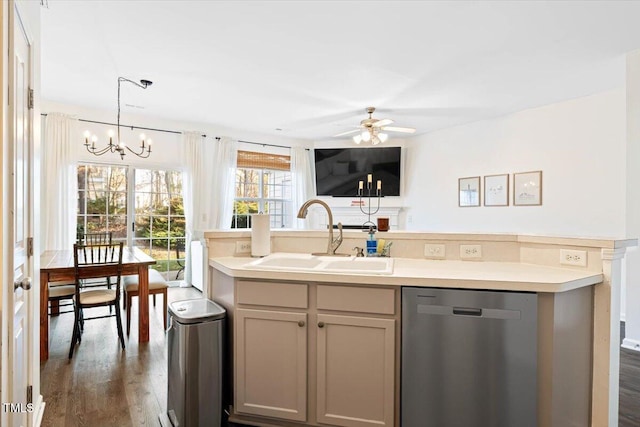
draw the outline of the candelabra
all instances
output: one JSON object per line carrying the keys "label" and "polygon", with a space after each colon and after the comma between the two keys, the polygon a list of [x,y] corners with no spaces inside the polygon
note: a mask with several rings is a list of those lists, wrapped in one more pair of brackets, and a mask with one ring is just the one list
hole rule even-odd
{"label": "candelabra", "polygon": [[[382,181],[377,179],[375,194],[372,196],[373,184],[373,175],[368,173],[366,187],[367,192],[366,196],[368,200],[366,212],[363,208],[363,204],[362,200],[364,191],[364,181],[360,180],[358,188],[359,204],[360,209],[363,214],[367,215],[368,219],[367,221],[363,223],[363,230],[366,230],[371,227],[375,228],[376,226],[371,220],[371,215],[375,215],[379,211],[380,205],[380,199],[382,195]],[[373,197],[377,198],[377,205],[374,211],[372,209],[371,198]]]}

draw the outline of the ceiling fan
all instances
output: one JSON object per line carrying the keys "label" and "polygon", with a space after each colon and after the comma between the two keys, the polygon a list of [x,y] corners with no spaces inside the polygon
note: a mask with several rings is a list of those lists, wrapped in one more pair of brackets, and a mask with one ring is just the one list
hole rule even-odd
{"label": "ceiling fan", "polygon": [[358,133],[353,136],[353,140],[356,144],[360,144],[362,141],[367,142],[371,142],[372,146],[385,142],[389,136],[381,131],[387,132],[388,131],[414,134],[417,129],[406,127],[395,127],[389,125],[395,122],[390,119],[377,119],[372,117],[372,115],[375,111],[375,107],[367,107],[366,112],[370,116],[367,118],[362,120],[359,126],[355,129],[344,132],[334,135],[334,137],[339,137]]}

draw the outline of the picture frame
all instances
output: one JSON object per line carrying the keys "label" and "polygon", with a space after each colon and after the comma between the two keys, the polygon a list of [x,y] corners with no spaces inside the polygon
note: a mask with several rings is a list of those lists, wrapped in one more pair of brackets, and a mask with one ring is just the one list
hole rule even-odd
{"label": "picture frame", "polygon": [[480,206],[480,175],[475,177],[471,177],[459,178],[458,193],[459,207],[475,207]]}
{"label": "picture frame", "polygon": [[509,174],[500,174],[496,175],[492,175],[484,176],[484,206],[509,206]]}
{"label": "picture frame", "polygon": [[542,205],[542,171],[533,171],[529,172],[513,173],[513,206],[537,206]]}

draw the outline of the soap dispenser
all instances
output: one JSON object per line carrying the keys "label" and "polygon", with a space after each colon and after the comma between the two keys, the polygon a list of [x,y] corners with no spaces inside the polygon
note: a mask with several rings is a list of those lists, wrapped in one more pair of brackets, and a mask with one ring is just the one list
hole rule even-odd
{"label": "soap dispenser", "polygon": [[372,226],[369,229],[369,237],[366,243],[367,255],[368,256],[374,256],[377,252],[377,242],[375,238],[375,231]]}

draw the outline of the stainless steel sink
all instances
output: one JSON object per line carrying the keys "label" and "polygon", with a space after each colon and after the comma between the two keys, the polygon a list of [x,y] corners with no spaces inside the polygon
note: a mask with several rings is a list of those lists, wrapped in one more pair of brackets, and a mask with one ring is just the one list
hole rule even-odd
{"label": "stainless steel sink", "polygon": [[393,258],[358,258],[353,256],[342,258],[337,258],[329,256],[319,256],[308,254],[284,253],[275,253],[266,257],[249,262],[243,267],[253,269],[260,269],[284,271],[307,271],[321,273],[334,273],[339,272],[343,273],[368,274],[393,274]]}

